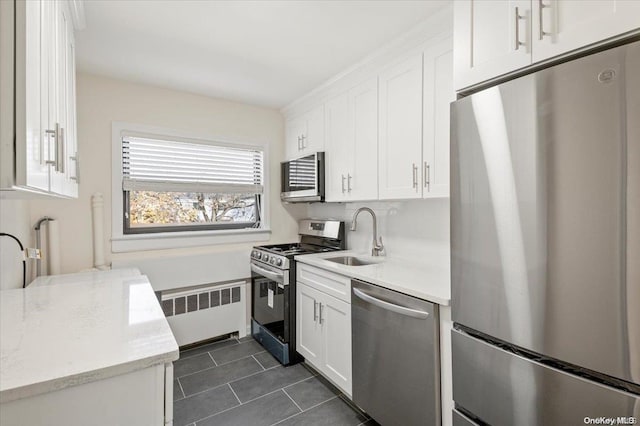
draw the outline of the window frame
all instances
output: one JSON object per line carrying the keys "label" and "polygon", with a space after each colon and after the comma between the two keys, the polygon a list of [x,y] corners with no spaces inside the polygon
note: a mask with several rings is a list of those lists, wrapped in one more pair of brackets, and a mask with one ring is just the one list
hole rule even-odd
{"label": "window frame", "polygon": [[[125,252],[143,250],[178,248],[217,244],[263,241],[270,239],[269,217],[270,183],[269,162],[269,145],[265,143],[249,143],[222,137],[199,134],[153,126],[121,122],[112,122],[112,236],[111,240],[112,252]],[[260,149],[263,153],[263,193],[258,196],[261,206],[258,211],[260,227],[246,227],[246,224],[229,224],[219,225],[213,224],[169,226],[149,228],[143,231],[127,229],[124,209],[127,201],[126,192],[122,189],[123,181],[122,140],[123,136],[135,136],[164,139],[169,138],[184,142],[195,141],[236,148]]]}

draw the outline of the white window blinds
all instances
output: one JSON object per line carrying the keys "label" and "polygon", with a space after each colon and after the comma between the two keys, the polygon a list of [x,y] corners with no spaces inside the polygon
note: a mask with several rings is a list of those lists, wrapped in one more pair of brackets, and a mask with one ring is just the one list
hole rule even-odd
{"label": "white window blinds", "polygon": [[122,142],[123,191],[192,192],[229,193],[250,193],[261,194],[263,190],[263,152],[256,148],[238,148],[208,143],[190,142],[132,136],[124,136]]}

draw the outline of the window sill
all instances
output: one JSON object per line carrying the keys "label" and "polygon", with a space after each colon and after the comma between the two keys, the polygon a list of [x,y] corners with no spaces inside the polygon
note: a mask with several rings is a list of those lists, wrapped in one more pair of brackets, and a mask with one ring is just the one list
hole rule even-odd
{"label": "window sill", "polygon": [[111,248],[113,253],[166,249],[183,248],[221,244],[230,244],[248,242],[254,242],[267,241],[270,237],[271,229],[239,229],[237,230],[198,231],[146,234],[121,235],[112,237],[111,242]]}

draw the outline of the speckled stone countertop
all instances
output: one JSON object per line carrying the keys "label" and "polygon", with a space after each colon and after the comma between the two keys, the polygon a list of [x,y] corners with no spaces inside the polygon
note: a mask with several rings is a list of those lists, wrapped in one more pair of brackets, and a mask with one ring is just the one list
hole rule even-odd
{"label": "speckled stone countertop", "polygon": [[[351,251],[332,252],[295,256],[296,261],[317,267],[352,278],[357,279],[441,305],[448,306],[451,298],[450,283],[450,271],[449,264],[419,264],[415,262],[396,258],[388,258],[382,257],[374,258],[364,254]],[[326,259],[341,256],[353,256],[363,260],[373,262],[372,264],[363,266],[350,266],[331,262]]]}
{"label": "speckled stone countertop", "polygon": [[53,391],[138,370],[178,359],[178,346],[150,284],[146,276],[119,276],[112,274],[107,279],[71,280],[60,285],[44,285],[0,292],[0,402],[6,402]]}

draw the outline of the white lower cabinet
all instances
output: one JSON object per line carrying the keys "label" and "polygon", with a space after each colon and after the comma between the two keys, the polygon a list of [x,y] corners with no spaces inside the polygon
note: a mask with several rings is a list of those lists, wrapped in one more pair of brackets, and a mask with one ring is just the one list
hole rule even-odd
{"label": "white lower cabinet", "polygon": [[323,356],[321,362],[321,371],[334,383],[344,390],[347,395],[352,396],[352,374],[351,331],[351,305],[345,302],[328,295],[322,295],[319,321],[322,328],[322,344]]}
{"label": "white lower cabinet", "polygon": [[351,321],[351,305],[343,300],[338,299],[306,284],[298,279],[296,294],[297,307],[296,340],[296,349],[306,360],[310,364],[331,381],[346,394],[351,398],[352,392]]}
{"label": "white lower cabinet", "polygon": [[138,370],[53,391],[0,404],[0,425],[5,426],[21,426],[25,425],[36,426],[63,425],[67,426],[104,425],[151,425],[156,426],[171,425],[173,420],[173,363],[155,365]]}

